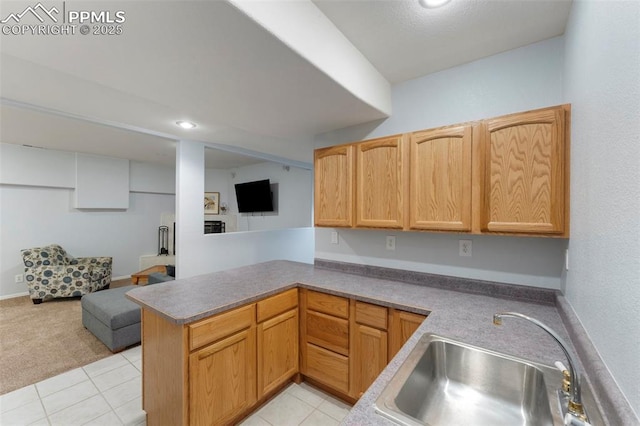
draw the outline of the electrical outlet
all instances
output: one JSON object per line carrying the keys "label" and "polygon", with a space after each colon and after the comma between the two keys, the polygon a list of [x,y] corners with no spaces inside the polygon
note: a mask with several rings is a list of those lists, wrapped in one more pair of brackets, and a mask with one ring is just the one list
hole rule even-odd
{"label": "electrical outlet", "polygon": [[394,236],[387,236],[386,239],[386,249],[389,250],[394,251],[396,246],[396,237]]}
{"label": "electrical outlet", "polygon": [[24,280],[23,274],[19,274],[15,275],[15,283],[22,283]]}
{"label": "electrical outlet", "polygon": [[565,270],[568,271],[569,269],[569,249],[566,249],[565,252]]}
{"label": "electrical outlet", "polygon": [[332,231],[331,234],[331,243],[334,244],[339,244],[339,239],[338,232],[336,231]]}
{"label": "electrical outlet", "polygon": [[471,257],[472,255],[472,240],[459,240],[459,256],[467,257]]}

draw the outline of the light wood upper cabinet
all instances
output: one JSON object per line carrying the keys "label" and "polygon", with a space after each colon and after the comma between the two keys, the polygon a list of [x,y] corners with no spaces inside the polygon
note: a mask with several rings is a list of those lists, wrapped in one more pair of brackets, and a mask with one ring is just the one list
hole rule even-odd
{"label": "light wood upper cabinet", "polygon": [[468,123],[369,140],[356,143],[317,150],[315,154],[315,203],[316,225],[325,226],[461,232],[569,238],[569,164],[570,108],[568,104]]}
{"label": "light wood upper cabinet", "polygon": [[388,137],[376,139],[356,144],[356,227],[363,227],[403,229],[405,222],[407,202],[405,193],[408,189],[408,171],[406,154],[408,153],[404,140],[407,135],[396,135]]}
{"label": "light wood upper cabinet", "polygon": [[565,215],[568,209],[566,181],[568,158],[565,130],[565,109],[561,106],[516,114],[485,120],[481,123],[481,155],[484,159],[481,165],[482,190],[481,231],[486,232],[542,234],[568,234],[568,219]]}
{"label": "light wood upper cabinet", "polygon": [[339,146],[316,150],[314,162],[314,204],[315,226],[324,226],[349,227],[353,225],[353,206],[354,192],[353,188],[354,166],[354,147],[350,145]]}
{"label": "light wood upper cabinet", "polygon": [[466,125],[415,132],[410,135],[410,228],[420,230],[471,231],[471,171],[472,125]]}

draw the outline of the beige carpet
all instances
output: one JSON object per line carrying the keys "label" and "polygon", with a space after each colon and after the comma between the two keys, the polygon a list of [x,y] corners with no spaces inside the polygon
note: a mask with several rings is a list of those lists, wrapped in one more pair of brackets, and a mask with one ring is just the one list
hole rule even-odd
{"label": "beige carpet", "polygon": [[[0,301],[0,395],[11,391],[101,359],[112,354],[91,332],[82,326],[80,298],[59,299],[45,302],[35,306],[27,296]],[[112,281],[111,288],[130,284],[130,280]]]}

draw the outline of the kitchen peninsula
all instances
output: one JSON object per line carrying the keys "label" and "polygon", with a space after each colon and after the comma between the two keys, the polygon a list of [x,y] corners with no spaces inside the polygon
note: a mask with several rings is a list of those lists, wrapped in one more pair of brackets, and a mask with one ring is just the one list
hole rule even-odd
{"label": "kitchen peninsula", "polygon": [[[492,326],[492,314],[502,311],[517,311],[536,318],[549,325],[571,342],[563,321],[563,297],[554,290],[490,283],[395,270],[321,261],[314,265],[285,261],[273,261],[226,271],[218,272],[132,290],[126,296],[142,306],[143,408],[147,413],[147,424],[198,424],[213,412],[215,386],[226,373],[225,381],[243,378],[233,390],[231,417],[218,419],[221,423],[241,419],[290,381],[310,378],[310,382],[328,388],[344,399],[359,400],[344,424],[393,424],[374,412],[373,403],[423,333],[429,332],[550,365],[565,358],[562,351],[549,336],[525,324],[514,323],[502,328]],[[376,336],[385,336],[374,342],[386,341],[385,327],[392,342],[395,328],[392,314],[428,315],[427,319],[413,327],[397,355],[390,350],[383,370],[364,394],[354,393],[359,374],[349,367],[348,354],[338,342],[330,342],[329,350],[319,346],[322,335],[308,337],[306,331],[315,318],[346,335],[346,347],[358,347],[352,325],[380,309],[388,309],[389,325],[373,327]],[[275,351],[284,361],[276,361],[275,369],[281,373],[276,378],[261,370],[260,346],[271,343],[286,352]],[[235,362],[222,357],[207,361],[207,357],[229,347],[238,358]],[[281,340],[275,335],[264,334],[268,327],[280,327],[292,336]],[[314,362],[327,372],[327,379],[317,384],[313,373]],[[206,399],[194,398],[203,388],[212,393]],[[319,312],[309,315],[304,313],[317,303]],[[205,372],[209,374],[204,383],[194,384]],[[343,310],[333,301],[348,300]],[[309,294],[321,295],[320,299],[313,301]],[[384,274],[384,278],[374,278],[373,274]],[[200,360],[210,363],[200,367]],[[231,331],[223,335],[221,329]]]}

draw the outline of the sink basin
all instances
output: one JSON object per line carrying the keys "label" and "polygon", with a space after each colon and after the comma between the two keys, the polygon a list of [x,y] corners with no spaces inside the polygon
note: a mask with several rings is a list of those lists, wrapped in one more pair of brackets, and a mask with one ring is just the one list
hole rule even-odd
{"label": "sink basin", "polygon": [[376,411],[399,424],[408,425],[497,425],[522,426],[563,425],[562,416],[558,406],[557,393],[563,376],[557,369],[430,334],[425,334],[376,401]]}

